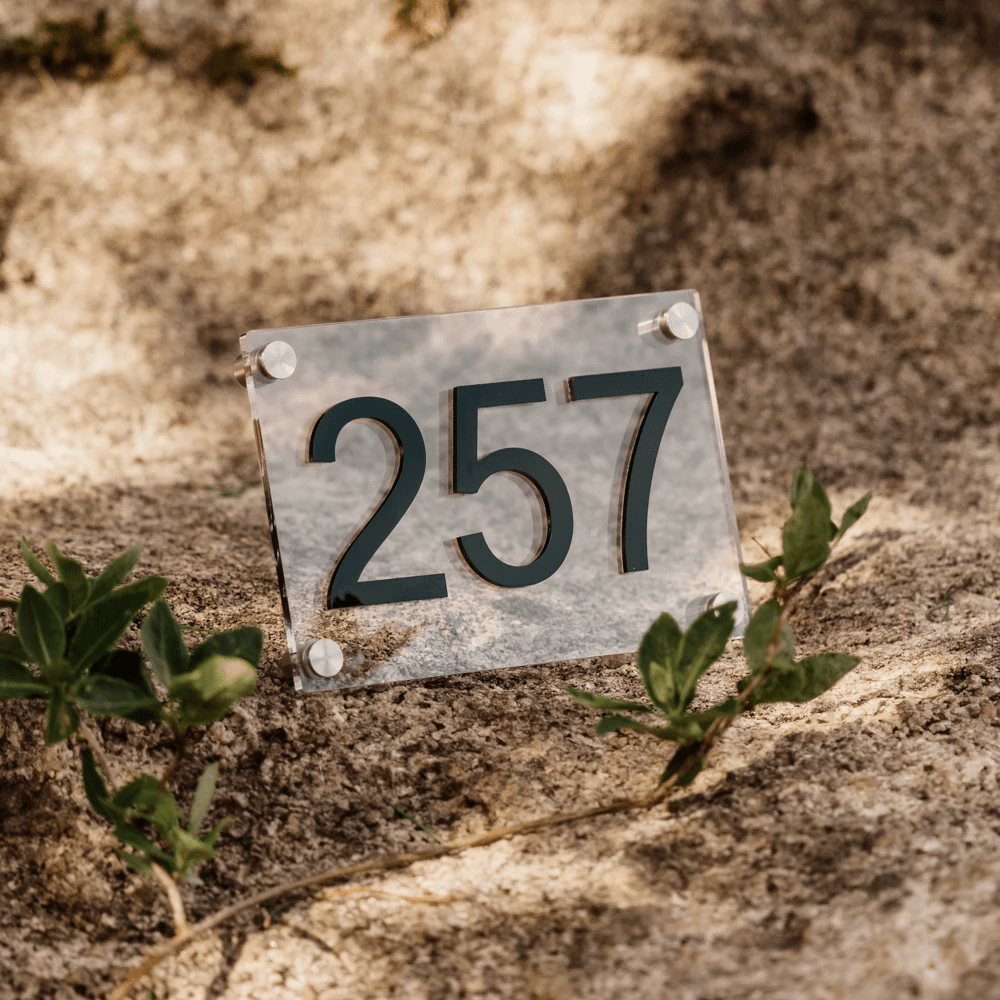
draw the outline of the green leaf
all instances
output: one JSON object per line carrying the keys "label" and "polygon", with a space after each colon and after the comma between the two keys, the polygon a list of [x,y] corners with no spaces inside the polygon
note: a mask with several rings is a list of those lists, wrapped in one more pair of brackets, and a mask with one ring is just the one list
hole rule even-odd
{"label": "green leaf", "polygon": [[50,690],[46,716],[45,745],[52,745],[69,739],[76,731],[80,722],[79,716],[72,705],[68,703],[62,689],[58,687]]}
{"label": "green leaf", "polygon": [[[215,845],[222,831],[231,821],[232,817],[226,817],[204,837],[199,840],[200,847],[197,856],[185,857],[184,863],[181,867],[182,877],[193,884],[198,885],[203,884],[201,880],[189,871],[198,860],[206,860],[217,856]],[[180,847],[177,852],[180,854]]]}
{"label": "green leaf", "polygon": [[84,571],[82,564],[61,554],[54,541],[50,541],[47,546],[47,550],[57,570],[60,580],[67,588],[69,600],[69,610],[74,613],[85,605],[89,596],[90,583]]}
{"label": "green leaf", "polygon": [[114,806],[110,797],[104,780],[97,768],[92,751],[88,746],[82,750],[82,767],[84,788],[89,802],[96,813],[114,823],[120,823],[124,821],[124,810]]}
{"label": "green leaf", "polygon": [[828,496],[824,488],[814,476],[810,466],[796,470],[794,474],[791,489],[791,505],[794,512],[806,499],[812,498],[825,508],[827,519],[829,520],[831,508]]}
{"label": "green leaf", "polygon": [[684,637],[679,625],[668,613],[659,616],[641,640],[637,656],[637,665],[648,695],[655,705],[670,715],[679,701],[674,682],[674,669]]}
{"label": "green leaf", "polygon": [[16,636],[6,632],[0,631],[0,657],[14,660],[21,663],[29,662],[30,658],[24,649],[20,641]]}
{"label": "green leaf", "polygon": [[49,692],[49,686],[43,683],[24,665],[6,657],[0,657],[0,698],[41,697],[47,696]]}
{"label": "green leaf", "polygon": [[176,867],[182,874],[186,876],[190,868],[197,863],[217,857],[217,853],[213,848],[183,829],[176,829],[170,838],[177,858]]}
{"label": "green leaf", "polygon": [[65,685],[71,683],[74,679],[74,674],[70,665],[64,658],[51,665],[39,667],[39,674],[43,682],[51,688],[56,685]]}
{"label": "green leaf", "polygon": [[704,759],[698,760],[693,764],[689,763],[698,755],[701,748],[697,742],[685,744],[677,748],[661,777],[661,784],[687,767],[691,767],[678,782],[678,787],[685,787],[691,784],[704,765]]}
{"label": "green leaf", "polygon": [[163,716],[163,708],[159,701],[140,688],[122,679],[101,674],[89,676],[76,700],[85,711],[96,717],[116,716],[140,722],[157,721]]}
{"label": "green leaf", "polygon": [[145,617],[141,629],[141,638],[143,651],[152,668],[163,685],[168,688],[175,678],[191,670],[190,657],[183,640],[183,635],[166,601],[161,599],[155,602]]}
{"label": "green leaf", "polygon": [[245,660],[255,667],[259,666],[263,643],[263,637],[260,628],[246,626],[212,635],[192,652],[190,658],[190,669],[194,669],[201,663],[214,656],[234,657]]}
{"label": "green leaf", "polygon": [[[746,628],[743,641],[744,655],[752,675],[756,675],[764,666],[770,641],[780,617],[781,609],[777,601],[769,600],[757,609]],[[794,633],[791,627],[787,624],[783,627],[773,665],[779,668],[790,666],[795,658]]]}
{"label": "green leaf", "polygon": [[600,720],[596,727],[596,734],[601,735],[627,728],[653,735],[658,738],[672,740],[676,738],[674,726],[660,727],[651,727],[624,716],[609,716]]}
{"label": "green leaf", "polygon": [[855,523],[856,523],[865,512],[873,494],[871,491],[848,508],[843,517],[841,525],[834,535],[834,539],[839,539]]}
{"label": "green leaf", "polygon": [[666,732],[665,738],[681,743],[700,740],[704,736],[706,725],[699,722],[693,714],[681,714],[672,721]]}
{"label": "green leaf", "polygon": [[807,496],[797,506],[783,528],[783,560],[786,579],[790,581],[807,575],[819,569],[830,555],[829,507],[814,496]]}
{"label": "green leaf", "polygon": [[22,537],[20,544],[22,555],[31,572],[47,587],[51,587],[57,582],[56,579],[29,547],[25,538]]}
{"label": "green leaf", "polygon": [[716,718],[725,716],[730,717],[738,715],[741,709],[738,699],[732,697],[704,711],[682,715],[674,720],[667,727],[652,727],[626,717],[614,715],[603,718],[596,727],[597,734],[601,735],[627,728],[653,735],[660,739],[683,743],[695,742],[701,739],[709,725]]}
{"label": "green leaf", "polygon": [[195,669],[175,679],[168,689],[168,697],[180,703],[179,722],[182,728],[197,725],[207,725],[222,718],[237,699],[253,694],[256,687],[256,670],[249,662],[235,657],[216,655],[198,665]]}
{"label": "green leaf", "polygon": [[[809,701],[826,691],[861,661],[858,657],[836,653],[828,653],[803,658],[794,665],[795,669],[775,672],[768,675],[753,695],[753,703],[793,702],[798,703]],[[746,687],[751,678],[746,676],[737,685],[741,691]]]}
{"label": "green leaf", "polygon": [[168,790],[159,788],[155,778],[147,775],[151,782],[137,799],[136,808],[143,816],[148,818],[160,831],[166,835],[172,830],[178,828],[180,823],[179,811],[175,798]]}
{"label": "green leaf", "polygon": [[742,574],[757,581],[766,583],[775,581],[777,577],[774,570],[782,564],[782,556],[779,555],[759,563],[751,564],[740,563],[739,568]]}
{"label": "green leaf", "polygon": [[157,778],[148,774],[143,774],[120,789],[111,797],[113,805],[125,810],[128,821],[143,820],[153,824],[161,834],[169,838],[172,832],[179,827],[179,813],[176,801],[168,789],[160,789]]}
{"label": "green leaf", "polygon": [[25,651],[33,662],[42,667],[49,667],[61,662],[66,646],[66,633],[62,618],[45,597],[27,583],[21,593],[17,618],[18,636]]}
{"label": "green leaf", "polygon": [[46,599],[58,613],[62,621],[65,622],[70,618],[70,601],[68,589],[64,583],[58,581],[46,589],[43,595]]}
{"label": "green leaf", "polygon": [[[124,844],[141,852],[147,861],[156,861],[171,874],[175,869],[175,861],[169,854],[157,846],[154,842],[133,826],[127,825],[117,825],[112,832],[115,837]],[[136,857],[120,851],[119,853],[128,863],[133,864],[129,857]],[[138,870],[143,871],[137,866],[133,865]]]}
{"label": "green leaf", "polygon": [[734,717],[740,714],[742,708],[738,698],[730,697],[710,708],[697,712],[683,714],[674,720],[669,728],[669,738],[681,743],[702,740],[710,724],[720,717]]}
{"label": "green leaf", "polygon": [[567,684],[567,691],[577,702],[588,707],[603,710],[620,710],[638,712],[651,712],[650,708],[642,703],[614,698],[575,688]]}
{"label": "green leaf", "polygon": [[811,493],[811,489],[813,478],[812,470],[810,466],[803,467],[796,470],[793,475],[790,491],[790,504],[794,511],[798,503]]}
{"label": "green leaf", "polygon": [[206,767],[200,778],[193,797],[189,817],[188,831],[193,835],[197,834],[208,812],[216,784],[219,766],[217,762],[213,762]]}
{"label": "green leaf", "polygon": [[676,720],[689,706],[694,697],[698,680],[724,650],[734,625],[737,602],[729,602],[718,608],[709,609],[692,622],[686,633],[682,633],[676,621],[668,614],[661,615],[642,639],[637,656],[637,663],[647,691],[654,703],[672,719]]}
{"label": "green leaf", "polygon": [[685,712],[693,700],[698,682],[710,665],[722,655],[735,624],[735,611],[739,603],[732,601],[706,611],[695,619],[684,634],[677,663],[675,684],[680,698],[680,709]]}
{"label": "green leaf", "polygon": [[158,597],[169,583],[163,577],[151,576],[119,588],[101,599],[88,605],[80,617],[78,628],[70,645],[68,657],[77,672],[81,674],[114,646],[142,608]]}
{"label": "green leaf", "polygon": [[113,560],[99,575],[92,583],[90,589],[90,602],[96,602],[105,596],[125,580],[140,558],[143,546],[139,545],[131,548]]}
{"label": "green leaf", "polygon": [[134,826],[127,824],[119,824],[113,831],[114,836],[127,845],[148,854],[166,854],[147,836]]}
{"label": "green leaf", "polygon": [[16,599],[0,598],[0,608],[7,608],[12,610],[16,613],[19,603]]}
{"label": "green leaf", "polygon": [[[115,805],[125,809],[130,809],[134,806],[136,798],[148,787],[147,778],[152,778],[152,776],[144,774],[123,786],[113,793],[112,800]],[[153,777],[153,785],[158,784]]]}

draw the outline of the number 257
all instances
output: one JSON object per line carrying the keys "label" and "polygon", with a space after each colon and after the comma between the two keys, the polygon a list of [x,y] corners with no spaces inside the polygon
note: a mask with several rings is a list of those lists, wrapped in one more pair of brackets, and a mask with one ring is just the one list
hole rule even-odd
{"label": "number 257", "polygon": [[[478,458],[478,411],[485,408],[542,402],[546,398],[543,378],[458,386],[453,389],[450,417],[451,451],[449,495],[476,494],[488,477],[503,472],[520,476],[531,486],[541,504],[546,535],[534,559],[525,565],[511,565],[495,557],[481,532],[454,539],[464,564],[482,579],[504,588],[519,588],[542,582],[557,571],[568,554],[573,534],[573,510],[567,486],[555,467],[538,453],[522,448],[503,448]],[[374,421],[392,437],[397,457],[394,478],[380,505],[352,539],[332,572],[327,595],[327,607],[363,606],[448,597],[447,584],[443,573],[360,582],[362,571],[408,509],[420,489],[426,469],[426,449],[420,429],[411,415],[399,405],[382,397],[366,396],[341,401],[324,412],[312,429],[308,454],[310,462],[334,462],[337,438],[344,427],[354,420]],[[634,395],[648,396],[631,436],[624,469],[618,523],[620,573],[648,570],[647,517],[653,472],[661,438],[683,383],[679,366],[571,377],[567,382],[569,402]]]}

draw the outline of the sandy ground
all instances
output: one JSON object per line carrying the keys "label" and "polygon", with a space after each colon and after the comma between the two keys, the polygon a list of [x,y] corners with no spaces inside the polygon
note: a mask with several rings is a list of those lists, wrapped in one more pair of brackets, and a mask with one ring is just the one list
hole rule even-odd
{"label": "sandy ground", "polygon": [[[245,392],[230,377],[239,335],[252,327],[487,307],[690,287],[702,294],[744,553],[778,540],[792,470],[807,460],[830,489],[836,515],[870,488],[876,499],[793,619],[802,653],[836,649],[863,657],[857,670],[816,703],[760,709],[737,724],[690,790],[651,814],[610,817],[508,841],[370,881],[389,895],[329,899],[308,892],[237,921],[162,966],[142,997],[201,998],[635,998],[807,1000],[1000,997],[1000,878],[998,584],[1000,225],[1000,17],[991,1],[696,0],[471,0],[456,11],[426,0],[414,8],[423,33],[396,30],[391,2],[107,2],[108,37],[134,19],[149,44],[122,49],[105,77],[7,71],[0,75],[0,470],[0,591],[15,594],[25,580],[16,541],[56,539],[92,571],[135,541],[146,543],[141,568],[172,580],[167,596],[184,624],[209,629],[257,623],[267,636],[258,694],[210,730],[181,777],[186,791],[207,759],[222,764],[214,817],[235,816],[199,886],[183,889],[192,919],[284,879],[429,842],[401,808],[442,838],[648,789],[663,766],[663,749],[633,735],[593,736],[594,716],[563,695],[566,682],[635,696],[641,686],[628,656],[301,698],[278,673],[283,631],[261,488],[258,473]],[[43,747],[35,704],[0,703],[0,997],[101,997],[145,948],[172,933],[159,891],[127,872],[81,794],[74,750]],[[297,70],[213,87],[200,69],[214,49],[244,39]],[[128,722],[105,722],[100,732],[124,775],[166,760],[166,747]],[[0,35],[32,32],[39,18],[94,17],[97,3],[0,2]],[[739,674],[737,642],[710,676],[718,691]],[[453,901],[430,907],[398,898],[428,895]]]}

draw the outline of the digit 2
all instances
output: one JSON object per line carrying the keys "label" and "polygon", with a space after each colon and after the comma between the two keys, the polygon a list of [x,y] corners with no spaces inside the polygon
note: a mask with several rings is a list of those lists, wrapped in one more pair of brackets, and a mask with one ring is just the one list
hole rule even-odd
{"label": "digit 2", "polygon": [[443,573],[360,582],[360,577],[367,564],[401,519],[419,491],[426,471],[426,448],[420,429],[411,415],[398,404],[380,397],[366,396],[345,400],[327,409],[315,424],[310,436],[308,454],[311,462],[335,462],[336,441],[342,429],[352,421],[374,422],[388,434],[395,450],[395,468],[391,485],[377,508],[350,542],[335,566],[328,588],[327,608],[365,606],[448,597],[446,578]]}

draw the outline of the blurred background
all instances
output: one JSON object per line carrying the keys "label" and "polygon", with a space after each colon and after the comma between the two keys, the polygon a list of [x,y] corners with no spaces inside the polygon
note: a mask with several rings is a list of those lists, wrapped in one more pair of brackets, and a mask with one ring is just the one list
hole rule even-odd
{"label": "blurred background", "polygon": [[829,485],[903,490],[914,503],[978,503],[995,484],[1000,367],[995,344],[1000,295],[1000,200],[997,196],[1000,8],[988,0],[218,0],[0,0],[0,333],[5,372],[0,404],[0,459],[6,489],[40,495],[81,482],[175,483],[196,477],[236,487],[258,476],[245,394],[230,376],[239,336],[249,328],[504,306],[692,287],[702,295],[736,497],[748,501],[807,459]]}
{"label": "blurred background", "polygon": [[[259,937],[260,915],[212,945],[225,955],[176,966],[184,997],[202,974],[210,996],[247,995],[246,982],[285,982],[282,962],[315,963],[316,993],[336,979],[345,997],[661,997],[665,980],[682,996],[997,998],[997,762],[1000,463],[1000,4],[982,0],[0,0],[0,515],[8,558],[0,560],[0,596],[17,594],[25,579],[16,539],[56,539],[93,574],[128,545],[145,543],[142,571],[164,574],[177,620],[196,633],[253,623],[266,634],[258,696],[203,740],[182,775],[186,796],[208,758],[221,761],[219,813],[238,817],[188,908],[195,919],[262,887],[373,853],[427,843],[410,815],[442,838],[650,788],[664,765],[641,741],[593,739],[593,713],[569,703],[565,683],[635,698],[642,689],[627,655],[299,699],[277,669],[285,638],[246,393],[231,376],[240,335],[250,329],[697,288],[703,307],[745,559],[778,542],[793,469],[808,461],[830,491],[835,515],[870,489],[876,498],[819,592],[794,622],[800,650],[856,652],[864,661],[812,714],[776,705],[732,732],[673,819],[648,816],[513,841],[390,883],[411,895],[468,884],[486,903],[461,911],[375,901],[329,904],[307,939]],[[37,703],[0,705],[0,997],[104,995],[116,969],[170,929],[164,907],[106,849],[78,787],[76,754],[66,745],[41,751]],[[101,731],[132,774],[165,749],[127,723],[104,722]],[[716,674],[720,691],[743,670],[732,649]],[[327,952],[345,963],[323,980]]]}

